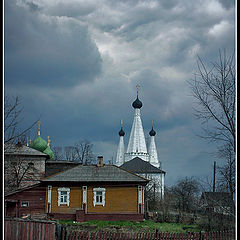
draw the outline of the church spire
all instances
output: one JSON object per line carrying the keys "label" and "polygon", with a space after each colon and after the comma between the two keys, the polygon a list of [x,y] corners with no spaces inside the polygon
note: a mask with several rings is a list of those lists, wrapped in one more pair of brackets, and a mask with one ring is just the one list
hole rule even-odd
{"label": "church spire", "polygon": [[157,149],[156,148],[155,141],[155,137],[156,133],[153,128],[153,119],[152,121],[152,128],[150,132],[149,131],[150,138],[150,142],[148,150],[149,156],[149,160],[150,164],[151,164],[156,167],[159,168],[160,166],[158,159]]}
{"label": "church spire", "polygon": [[123,130],[123,122],[121,119],[121,131],[120,129],[119,134],[120,138],[117,152],[116,160],[116,164],[117,166],[121,166],[125,161],[124,156],[124,141],[123,136],[124,138],[125,132]]}
{"label": "church spire", "polygon": [[145,138],[141,119],[140,114],[140,108],[141,108],[143,104],[142,103],[138,98],[139,94],[139,85],[137,85],[137,98],[132,104],[132,105],[135,110],[134,118],[129,140],[127,151],[125,155],[125,160],[127,161],[132,159],[137,156],[142,158],[143,160],[148,161],[148,156]]}

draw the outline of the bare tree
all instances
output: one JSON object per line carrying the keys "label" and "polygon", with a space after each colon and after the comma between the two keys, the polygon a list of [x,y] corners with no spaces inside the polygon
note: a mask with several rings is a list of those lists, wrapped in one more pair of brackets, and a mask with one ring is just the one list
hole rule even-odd
{"label": "bare tree", "polygon": [[180,215],[185,212],[190,212],[195,209],[196,205],[196,201],[198,197],[199,191],[199,184],[197,180],[191,177],[191,178],[186,177],[186,178],[179,180],[176,185],[175,185],[171,188],[171,192],[173,193],[175,200],[175,205],[178,211],[179,211],[179,215]]}
{"label": "bare tree", "polygon": [[63,160],[63,156],[62,147],[56,146],[57,147],[52,147],[52,150],[54,154],[54,160]]}
{"label": "bare tree", "polygon": [[229,190],[233,196],[235,190],[234,183],[235,179],[232,177],[232,173],[235,172],[236,135],[235,120],[235,100],[236,96],[235,87],[236,82],[235,75],[235,63],[234,54],[228,57],[224,51],[219,51],[219,61],[212,63],[209,69],[199,56],[198,58],[197,64],[198,68],[198,71],[193,81],[189,82],[193,95],[197,100],[198,106],[195,110],[195,114],[197,118],[202,120],[203,128],[203,134],[199,137],[219,143],[218,152],[220,157],[226,159],[226,162],[224,166],[220,171],[224,179],[226,180],[229,187]]}
{"label": "bare tree", "polygon": [[161,200],[163,199],[161,190],[162,186],[160,179],[157,178],[149,175],[147,174],[143,174],[144,177],[150,180],[150,181],[145,188],[144,197],[145,195],[146,209],[148,211],[156,211],[159,207]]}
{"label": "bare tree", "polygon": [[67,146],[65,147],[64,148],[64,156],[65,160],[70,161],[75,161],[79,160],[77,158],[76,152],[76,148],[73,146]]}
{"label": "bare tree", "polygon": [[[194,96],[198,101],[200,108],[195,109],[195,114],[198,118],[203,120],[204,128],[203,127],[204,133],[202,137],[210,140],[223,142],[224,144],[229,143],[233,148],[235,153],[235,140],[236,142],[235,133],[235,69],[234,54],[227,58],[226,54],[219,51],[219,62],[212,63],[212,67],[208,69],[200,57],[198,57],[198,72],[195,77],[194,81],[189,82]],[[211,121],[213,121],[213,125],[211,125]],[[210,124],[212,128],[209,128]]]}
{"label": "bare tree", "polygon": [[62,149],[62,147],[53,147],[54,157],[55,160],[62,160],[73,161],[81,163],[85,165],[87,165],[95,162],[96,157],[95,156],[92,151],[93,145],[87,140],[80,140],[73,145],[75,146],[67,146]]}
{"label": "bare tree", "polygon": [[228,144],[219,150],[219,156],[222,158],[226,159],[226,164],[223,166],[218,167],[218,170],[220,174],[220,177],[219,182],[222,188],[225,189],[231,193],[232,198],[233,200],[233,195],[235,192],[235,159],[234,152],[231,145]]}
{"label": "bare tree", "polygon": [[76,161],[77,161],[85,165],[87,165],[94,162],[96,157],[94,155],[92,151],[93,145],[87,140],[80,140],[74,144],[76,156]]}
{"label": "bare tree", "polygon": [[28,131],[35,125],[37,121],[36,121],[30,125],[30,126],[23,130],[21,130],[20,125],[23,120],[23,109],[22,105],[21,100],[18,96],[14,98],[14,97],[5,96],[4,99],[4,143],[8,143],[12,142],[16,143],[21,142],[25,142]]}
{"label": "bare tree", "polygon": [[4,167],[4,172],[5,190],[6,192],[20,188],[20,187],[29,185],[35,182],[41,178],[41,174],[39,173],[38,169],[35,168],[34,164],[31,160],[26,158],[21,154],[21,150],[23,145],[20,143],[16,144],[5,144],[5,151],[7,152],[11,152],[11,154],[5,156]]}

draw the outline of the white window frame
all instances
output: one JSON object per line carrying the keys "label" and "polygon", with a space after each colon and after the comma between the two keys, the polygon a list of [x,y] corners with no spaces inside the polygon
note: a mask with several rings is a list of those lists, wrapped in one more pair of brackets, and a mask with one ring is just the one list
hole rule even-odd
{"label": "white window frame", "polygon": [[83,186],[83,203],[87,204],[87,186]]}
{"label": "white window frame", "polygon": [[22,201],[21,203],[21,207],[29,207],[29,202],[27,201]]}
{"label": "white window frame", "polygon": [[142,186],[138,186],[138,202],[139,204],[143,204],[143,196],[142,191],[143,193],[143,187]]}
{"label": "white window frame", "polygon": [[51,211],[51,198],[52,186],[50,185],[48,185],[48,197],[47,212],[50,213]]}
{"label": "white window frame", "polygon": [[[93,202],[94,208],[96,205],[105,206],[105,197],[106,189],[104,188],[93,188],[93,192],[94,194],[93,198]],[[102,200],[101,202],[97,202],[97,192],[101,192],[102,194]]]}
{"label": "white window frame", "polygon": [[[58,188],[58,206],[62,205],[66,205],[69,206],[70,202],[70,188],[66,188],[64,187],[62,188]],[[67,192],[67,201],[65,202],[61,202],[61,195],[62,197],[61,193],[62,191]]]}
{"label": "white window frame", "polygon": [[48,187],[48,203],[52,204],[51,203],[51,195],[52,187],[50,184]]}

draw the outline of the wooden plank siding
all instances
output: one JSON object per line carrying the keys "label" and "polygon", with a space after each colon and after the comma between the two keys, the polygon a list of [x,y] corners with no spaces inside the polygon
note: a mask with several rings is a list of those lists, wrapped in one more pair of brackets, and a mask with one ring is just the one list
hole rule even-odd
{"label": "wooden plank siding", "polygon": [[[9,201],[16,201],[16,206],[18,209],[18,216],[20,217],[27,214],[31,214],[32,216],[41,214],[40,215],[45,213],[45,197],[46,199],[45,191],[46,191],[45,187],[41,186],[37,186],[37,187],[27,189],[21,192],[18,192],[9,196],[5,197],[5,201],[7,205]],[[21,206],[22,202],[28,202],[28,206]]]}
{"label": "wooden plank siding", "polygon": [[88,187],[87,196],[87,213],[138,213],[138,204],[137,206],[138,198],[138,190],[137,186],[127,187],[123,187],[103,186],[99,186],[106,189],[105,198],[105,206],[98,205],[94,206],[93,203],[94,194],[93,193],[93,188],[95,187]]}
{"label": "wooden plank siding", "polygon": [[[94,206],[93,201],[94,197],[93,188],[96,186],[89,186],[87,189],[87,213],[134,213],[134,214],[138,213],[138,187],[136,186],[127,187],[109,186],[102,186],[101,184],[100,188],[101,187],[106,189],[105,198],[105,206],[98,205]],[[73,186],[75,187],[65,186],[70,188],[70,203],[68,207],[67,204],[58,206],[58,188],[60,187],[52,186],[51,205],[51,213],[75,213],[77,210],[82,209],[82,186],[77,187]],[[46,207],[47,205],[47,187],[46,189]]]}
{"label": "wooden plank siding", "polygon": [[[66,204],[58,206],[58,188],[60,187],[54,187],[53,185],[52,189],[51,204],[51,212],[54,213],[76,213],[76,210],[78,210],[82,208],[82,187],[73,187],[65,186],[70,188],[70,203],[68,207],[67,204]],[[46,190],[46,197],[47,195],[47,188]],[[47,199],[46,202],[47,203]],[[45,205],[47,206],[47,204]]]}

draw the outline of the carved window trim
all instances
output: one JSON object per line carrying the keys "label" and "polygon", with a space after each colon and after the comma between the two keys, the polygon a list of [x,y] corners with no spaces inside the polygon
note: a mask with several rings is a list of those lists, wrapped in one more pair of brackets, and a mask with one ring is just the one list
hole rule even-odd
{"label": "carved window trim", "polygon": [[94,197],[93,202],[94,208],[96,205],[105,206],[105,197],[106,189],[104,188],[93,188],[93,192],[94,194],[93,199]]}
{"label": "carved window trim", "polygon": [[[62,205],[66,205],[69,206],[70,202],[70,188],[66,188],[64,187],[62,188],[58,188],[58,206]],[[65,193],[66,191],[66,195]]]}

